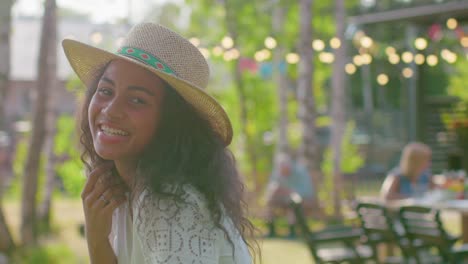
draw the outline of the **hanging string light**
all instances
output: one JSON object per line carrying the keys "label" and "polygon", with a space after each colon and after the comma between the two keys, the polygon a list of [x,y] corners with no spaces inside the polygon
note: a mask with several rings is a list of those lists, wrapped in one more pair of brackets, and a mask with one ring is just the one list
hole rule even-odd
{"label": "hanging string light", "polygon": [[423,50],[427,48],[428,43],[426,39],[422,38],[417,38],[414,43],[415,47],[419,50]]}
{"label": "hanging string light", "polygon": [[417,54],[414,56],[414,60],[417,65],[421,65],[424,64],[425,60],[425,58],[423,54]]}
{"label": "hanging string light", "polygon": [[373,62],[371,61],[373,60],[371,55],[367,53],[361,55],[363,64],[368,65]]}
{"label": "hanging string light", "polygon": [[267,37],[264,42],[265,47],[267,47],[269,49],[274,49],[277,45],[277,44],[276,40],[272,37]]}
{"label": "hanging string light", "polygon": [[392,54],[396,54],[396,49],[394,47],[390,46],[388,46],[385,50],[385,51],[388,57],[389,55],[389,58]]}
{"label": "hanging string light", "polygon": [[254,57],[256,61],[261,62],[266,60],[270,58],[271,56],[271,52],[267,49],[263,49],[259,51],[257,51],[254,55]]}
{"label": "hanging string light", "polygon": [[226,36],[222,39],[221,43],[222,47],[226,49],[229,49],[233,47],[234,45],[233,39],[231,37],[227,36]]}
{"label": "hanging string light", "polygon": [[295,64],[299,62],[300,58],[298,54],[296,53],[288,53],[286,56],[286,61],[290,64]]}
{"label": "hanging string light", "polygon": [[447,49],[443,49],[441,52],[441,57],[449,63],[455,63],[457,59],[457,55],[454,53]]}
{"label": "hanging string light", "polygon": [[365,36],[361,38],[360,41],[361,46],[365,48],[369,48],[373,45],[373,41],[370,37],[366,36]]}
{"label": "hanging string light", "polygon": [[402,60],[406,63],[410,63],[412,62],[414,57],[412,53],[408,51],[407,51],[403,53],[401,57]]}
{"label": "hanging string light", "polygon": [[325,44],[323,40],[319,39],[315,39],[314,41],[313,39],[312,46],[315,51],[320,51],[324,50],[325,46]]}
{"label": "hanging string light", "polygon": [[451,29],[452,30],[456,29],[458,25],[458,23],[456,19],[454,18],[449,18],[446,23],[447,28]]}
{"label": "hanging string light", "polygon": [[389,62],[394,65],[398,64],[400,61],[400,57],[399,55],[395,53],[396,54],[391,54],[388,59],[389,59]]}
{"label": "hanging string light", "polygon": [[414,72],[413,71],[411,68],[407,67],[405,67],[402,72],[402,73],[404,77],[409,79],[409,78],[413,77]]}
{"label": "hanging string light", "polygon": [[389,80],[389,79],[388,75],[381,73],[383,74],[379,74],[377,77],[377,81],[379,85],[383,86],[387,84]]}
{"label": "hanging string light", "polygon": [[223,53],[223,49],[219,46],[215,46],[212,50],[213,55],[216,56],[221,56]]}
{"label": "hanging string light", "polygon": [[339,39],[340,38],[334,37],[330,40],[330,46],[334,49],[338,49],[341,45],[341,40]]}
{"label": "hanging string light", "polygon": [[436,55],[430,54],[432,55],[428,55],[426,59],[427,64],[430,66],[436,66],[438,63],[438,57]]}
{"label": "hanging string light", "polygon": [[465,48],[468,48],[468,36],[463,36],[460,40],[461,45]]}
{"label": "hanging string light", "polygon": [[347,63],[345,66],[345,72],[350,75],[354,74],[356,71],[356,67],[355,65],[351,63]]}
{"label": "hanging string light", "polygon": [[332,64],[335,58],[334,54],[329,52],[321,52],[319,55],[319,60],[324,63],[330,64],[331,62]]}
{"label": "hanging string light", "polygon": [[364,64],[363,59],[361,55],[355,55],[353,58],[353,62],[356,66],[360,66]]}

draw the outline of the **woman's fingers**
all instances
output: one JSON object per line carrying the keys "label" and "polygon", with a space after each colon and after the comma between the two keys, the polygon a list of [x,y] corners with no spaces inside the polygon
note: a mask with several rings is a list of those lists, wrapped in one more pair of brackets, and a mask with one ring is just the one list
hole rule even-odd
{"label": "woman's fingers", "polygon": [[[122,184],[119,184],[115,185],[109,186],[104,189],[97,189],[97,188],[92,192],[91,197],[89,201],[90,203],[89,205],[94,207],[95,208],[101,208],[106,205],[114,200],[118,200],[124,198],[125,200],[125,195],[126,189]],[[94,202],[92,201],[97,201],[95,200],[99,200],[99,202]]]}
{"label": "woman's fingers", "polygon": [[107,214],[111,214],[113,211],[127,200],[125,196],[119,196],[114,199],[110,200],[109,203],[106,204],[102,210],[103,210],[103,213]]}
{"label": "woman's fingers", "polygon": [[113,165],[113,163],[109,162],[110,163],[105,163],[102,165],[94,169],[88,176],[88,178],[84,188],[82,192],[81,197],[84,199],[93,189],[100,176],[107,172],[110,173]]}
{"label": "woman's fingers", "polygon": [[121,198],[125,198],[125,194],[126,190],[123,186],[119,185],[117,185],[109,188],[101,195],[105,200],[109,201]]}

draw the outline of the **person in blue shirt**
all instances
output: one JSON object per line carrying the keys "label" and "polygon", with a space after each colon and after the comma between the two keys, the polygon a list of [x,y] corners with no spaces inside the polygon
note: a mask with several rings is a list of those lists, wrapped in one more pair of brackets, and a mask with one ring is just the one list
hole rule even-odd
{"label": "person in blue shirt", "polygon": [[282,209],[287,212],[287,216],[289,227],[289,233],[288,237],[293,238],[295,237],[295,224],[296,220],[293,213],[289,207],[289,195],[294,192],[299,194],[302,198],[304,204],[308,209],[316,204],[314,193],[315,191],[311,177],[306,167],[298,161],[294,161],[286,154],[279,154],[268,184],[266,192],[266,201],[267,207],[266,218],[268,229],[268,233],[267,237],[272,237],[276,236],[275,223],[274,223],[276,216],[276,209]]}
{"label": "person in blue shirt", "polygon": [[425,144],[417,142],[413,142],[406,145],[403,150],[399,166],[391,171],[390,171],[382,185],[380,195],[385,200],[391,200],[422,197],[426,191],[428,191],[434,187],[430,171],[432,152],[429,146]]}

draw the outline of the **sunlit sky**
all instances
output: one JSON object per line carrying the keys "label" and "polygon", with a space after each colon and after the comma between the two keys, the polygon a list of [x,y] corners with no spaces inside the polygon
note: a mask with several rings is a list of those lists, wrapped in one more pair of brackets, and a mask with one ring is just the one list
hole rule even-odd
{"label": "sunlit sky", "polygon": [[[60,7],[69,8],[81,13],[89,14],[91,18],[94,22],[111,22],[117,19],[126,17],[130,14],[132,18],[138,17],[140,15],[144,14],[145,9],[152,4],[168,2],[180,2],[182,1],[160,0],[57,0],[57,5]],[[13,15],[32,15],[37,16],[42,14],[42,9],[43,1],[39,0],[17,0],[13,9]]]}

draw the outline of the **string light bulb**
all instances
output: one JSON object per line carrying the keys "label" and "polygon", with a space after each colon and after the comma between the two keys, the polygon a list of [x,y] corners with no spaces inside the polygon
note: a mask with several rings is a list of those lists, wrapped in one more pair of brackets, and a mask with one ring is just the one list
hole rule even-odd
{"label": "string light bulb", "polygon": [[426,39],[422,38],[417,38],[414,43],[415,47],[419,50],[423,50],[427,48],[428,43]]}
{"label": "string light bulb", "polygon": [[347,63],[345,66],[345,72],[350,75],[354,74],[356,71],[356,67],[355,65],[351,63]]}
{"label": "string light bulb", "polygon": [[312,46],[315,51],[320,51],[324,50],[325,46],[325,45],[324,41],[319,39],[315,39],[314,41],[313,39]]}
{"label": "string light bulb", "polygon": [[403,69],[402,73],[404,77],[409,79],[409,78],[413,77],[414,72],[413,71],[411,68],[407,67]]}
{"label": "string light bulb", "polygon": [[277,45],[277,44],[276,40],[272,37],[267,37],[264,42],[266,48],[267,47],[269,49],[274,49]]}
{"label": "string light bulb", "polygon": [[452,30],[453,30],[457,28],[458,24],[457,20],[454,18],[449,18],[446,23],[447,27],[448,28]]}
{"label": "string light bulb", "polygon": [[438,57],[435,55],[432,54],[427,56],[426,61],[429,66],[433,66],[432,67],[437,65],[438,63]]}
{"label": "string light bulb", "polygon": [[383,74],[379,74],[377,77],[377,81],[379,85],[383,86],[387,84],[389,80],[389,79],[388,75],[381,73]]}
{"label": "string light bulb", "polygon": [[298,54],[296,53],[288,53],[286,56],[286,61],[290,64],[295,64],[299,62],[300,58]]}
{"label": "string light bulb", "polygon": [[233,39],[231,37],[227,36],[226,36],[222,39],[221,43],[223,48],[228,49],[232,48],[234,45]]}
{"label": "string light bulb", "polygon": [[340,38],[334,37],[330,40],[330,46],[334,49],[338,49],[341,45],[341,40],[339,39]]}

